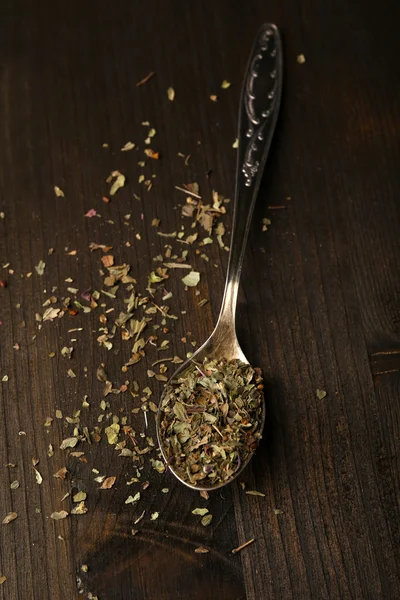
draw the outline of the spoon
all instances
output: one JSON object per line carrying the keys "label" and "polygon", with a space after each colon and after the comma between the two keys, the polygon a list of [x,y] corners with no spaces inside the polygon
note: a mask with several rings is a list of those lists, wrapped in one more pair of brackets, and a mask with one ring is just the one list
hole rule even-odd
{"label": "spoon", "polygon": [[[238,290],[244,255],[254,207],[276,124],[280,104],[282,83],[282,53],[280,36],[277,27],[272,24],[264,24],[258,33],[251,52],[245,75],[241,94],[238,131],[238,152],[233,221],[229,259],[223,300],[218,320],[213,332],[204,344],[174,372],[167,385],[176,381],[182,373],[193,365],[193,361],[200,362],[205,358],[233,360],[238,358],[242,363],[250,364],[239,345],[236,332],[235,318]],[[252,455],[242,462],[235,474],[227,481],[209,486],[193,485],[180,477],[168,463],[163,447],[160,425],[163,413],[162,407],[165,391],[158,407],[156,424],[159,447],[165,461],[174,475],[184,484],[192,489],[209,491],[222,487],[235,479],[247,465]],[[265,419],[265,404],[263,401],[260,428],[262,432]]]}

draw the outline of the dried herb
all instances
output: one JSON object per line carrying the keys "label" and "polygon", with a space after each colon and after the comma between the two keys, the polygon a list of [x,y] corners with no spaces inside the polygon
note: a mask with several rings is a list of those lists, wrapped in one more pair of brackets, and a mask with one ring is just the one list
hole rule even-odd
{"label": "dried herb", "polygon": [[163,451],[168,463],[178,476],[192,485],[206,487],[229,481],[254,452],[261,437],[261,421],[263,397],[261,371],[237,360],[210,360],[206,359],[200,363],[193,362],[189,367],[167,386],[162,400],[160,432]]}
{"label": "dried herb", "polygon": [[148,75],[136,83],[136,87],[138,87],[148,82],[155,74],[155,72],[150,72]]}
{"label": "dried herb", "polygon": [[116,476],[112,476],[107,478],[103,481],[103,482],[100,488],[101,489],[108,489],[112,488],[116,480]]}
{"label": "dried herb", "polygon": [[8,524],[17,518],[17,516],[18,516],[16,512],[9,512],[5,517],[2,522],[4,524]]}
{"label": "dried herb", "polygon": [[61,520],[66,518],[69,514],[67,511],[63,510],[58,512],[54,512],[49,516],[54,520]]}
{"label": "dried herb", "polygon": [[192,514],[197,515],[203,516],[207,514],[210,511],[206,508],[197,508],[193,510],[192,509]]}
{"label": "dried herb", "polygon": [[35,471],[35,476],[37,484],[41,485],[43,481],[43,479],[39,471],[34,467],[33,466],[34,473]]}
{"label": "dried herb", "polygon": [[196,287],[200,280],[200,273],[195,271],[191,271],[189,274],[182,278],[182,282],[187,286],[190,287]]}
{"label": "dried herb", "polygon": [[207,514],[201,518],[201,524],[205,527],[206,527],[211,524],[213,517],[213,515],[211,514]]}
{"label": "dried herb", "polygon": [[41,276],[43,275],[46,265],[44,261],[42,260],[41,259],[36,267],[35,265],[35,269],[38,275]]}
{"label": "dried herb", "polygon": [[262,221],[262,231],[264,232],[268,230],[269,225],[271,225],[271,220],[267,218],[263,218]]}
{"label": "dried herb", "polygon": [[198,547],[193,551],[196,553],[202,554],[205,553],[209,553],[209,549],[206,548],[202,546]]}
{"label": "dried herb", "polygon": [[125,185],[125,175],[124,175],[118,171],[113,171],[110,176],[107,180],[107,182],[111,182],[114,178],[116,180],[113,182],[109,192],[111,196],[115,195],[117,191]]}
{"label": "dried herb", "polygon": [[78,503],[82,502],[86,500],[87,496],[86,492],[80,491],[73,496],[73,502]]}
{"label": "dried herb", "polygon": [[76,437],[71,437],[64,439],[61,444],[60,447],[61,450],[65,450],[67,448],[71,448],[75,447],[78,442],[78,438]]}
{"label": "dried herb", "polygon": [[317,389],[316,392],[317,398],[321,400],[322,399],[323,399],[327,396],[327,392],[325,390]]}
{"label": "dried herb", "polygon": [[239,552],[253,543],[254,543],[255,539],[254,538],[250,540],[237,547],[232,550],[232,554],[235,554]]}
{"label": "dried herb", "polygon": [[124,152],[129,151],[135,148],[135,144],[129,141],[120,149]]}
{"label": "dried herb", "polygon": [[56,186],[54,186],[54,191],[57,197],[65,197],[65,195],[63,191],[60,187]]}
{"label": "dried herb", "polygon": [[66,467],[62,467],[60,470],[53,474],[53,477],[58,478],[64,480],[66,479],[66,474],[67,476],[68,471]]}

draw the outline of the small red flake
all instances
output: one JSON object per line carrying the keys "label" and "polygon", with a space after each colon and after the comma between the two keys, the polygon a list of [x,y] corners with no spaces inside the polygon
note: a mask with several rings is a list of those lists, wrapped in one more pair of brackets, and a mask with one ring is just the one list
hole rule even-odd
{"label": "small red flake", "polygon": [[89,211],[83,216],[90,218],[91,218],[97,215],[97,211],[96,210],[92,208],[93,209],[89,209]]}
{"label": "small red flake", "polygon": [[0,288],[6,288],[7,286],[7,282],[4,280],[0,280]]}
{"label": "small red flake", "polygon": [[103,202],[108,203],[110,202],[110,199],[108,197],[104,196],[102,198]]}

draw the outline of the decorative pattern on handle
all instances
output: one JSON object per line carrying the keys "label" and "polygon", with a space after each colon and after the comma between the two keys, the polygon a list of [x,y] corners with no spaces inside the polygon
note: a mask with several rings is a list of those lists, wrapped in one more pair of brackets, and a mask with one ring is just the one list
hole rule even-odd
{"label": "decorative pattern on handle", "polygon": [[[276,27],[268,25],[260,33],[256,41],[251,59],[249,64],[247,77],[243,90],[243,104],[247,118],[247,129],[245,135],[249,140],[244,151],[242,168],[242,172],[245,178],[245,186],[250,187],[260,167],[260,163],[258,159],[259,150],[265,148],[264,130],[274,112],[276,103],[280,101],[280,92],[281,82],[277,74],[277,59],[281,56],[277,51],[278,40]],[[260,73],[263,61],[268,63],[269,67],[267,76],[270,80],[270,89],[264,98],[257,97],[256,88],[258,76],[265,77],[266,73]],[[263,102],[260,108],[260,101]]]}

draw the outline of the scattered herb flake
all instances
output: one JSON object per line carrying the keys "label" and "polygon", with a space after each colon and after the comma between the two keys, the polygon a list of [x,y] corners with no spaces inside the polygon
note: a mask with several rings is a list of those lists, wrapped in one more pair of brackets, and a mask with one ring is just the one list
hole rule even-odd
{"label": "scattered herb flake", "polygon": [[112,476],[105,479],[100,487],[100,489],[108,489],[112,488],[116,480],[116,476]]}
{"label": "scattered herb flake", "polygon": [[232,554],[235,554],[239,552],[253,543],[254,543],[255,539],[256,538],[254,538],[250,540],[237,547],[232,550]]}
{"label": "scattered herb flake", "polygon": [[193,287],[197,286],[200,280],[200,273],[196,271],[191,271],[189,274],[182,278],[182,282],[187,286],[189,287]]}
{"label": "scattered herb flake", "polygon": [[175,92],[174,88],[170,87],[169,87],[167,91],[167,94],[168,98],[170,101],[174,101],[175,97]]}
{"label": "scattered herb flake", "polygon": [[2,522],[4,524],[8,524],[17,518],[17,516],[18,516],[16,512],[9,512],[5,517]]}
{"label": "scattered herb flake", "polygon": [[54,190],[56,197],[65,197],[65,195],[63,191],[60,187],[56,186],[54,186]]}
{"label": "scattered herb flake", "polygon": [[124,152],[129,151],[135,148],[135,144],[130,141],[128,141],[120,150]]}
{"label": "scattered herb flake", "polygon": [[43,481],[43,479],[39,471],[34,467],[33,467],[35,474],[35,476],[37,484],[41,485]]}
{"label": "scattered herb flake", "polygon": [[41,276],[43,275],[46,265],[46,263],[42,260],[41,259],[36,267],[35,265],[35,269],[38,275]]}
{"label": "scattered herb flake", "polygon": [[155,74],[155,72],[150,72],[147,76],[140,80],[136,83],[136,87],[142,86],[143,85],[149,81]]}
{"label": "scattered herb flake", "polygon": [[197,508],[193,510],[192,509],[192,514],[197,515],[203,516],[207,514],[210,511],[206,508]]}
{"label": "scattered herb flake", "polygon": [[248,495],[256,496],[265,497],[265,494],[261,492],[253,490],[249,490],[245,492]]}
{"label": "scattered herb flake", "polygon": [[68,448],[73,448],[77,445],[78,441],[78,438],[76,437],[68,437],[63,440],[60,446],[60,450],[64,450]]}
{"label": "scattered herb flake", "polygon": [[201,518],[201,524],[205,527],[206,527],[211,524],[213,517],[213,515],[211,514],[207,514]]}
{"label": "scattered herb flake", "polygon": [[109,444],[114,445],[118,442],[118,438],[120,430],[120,425],[116,423],[113,423],[105,429],[105,432],[107,436],[107,440]]}
{"label": "scattered herb flake", "polygon": [[69,514],[67,511],[63,510],[58,512],[54,512],[49,516],[54,520],[61,520],[66,518]]}
{"label": "scattered herb flake", "polygon": [[78,491],[72,498],[73,502],[78,503],[86,500],[87,496],[86,492],[82,491]]}
{"label": "scattered herb flake", "polygon": [[111,178],[114,179],[115,177],[115,181],[113,182],[109,192],[110,196],[111,196],[115,195],[117,191],[125,185],[125,175],[124,175],[118,171],[113,171],[111,174]]}
{"label": "scattered herb flake", "polygon": [[84,214],[85,217],[91,218],[97,215],[97,211],[93,208],[92,208],[88,210],[87,213]]}

